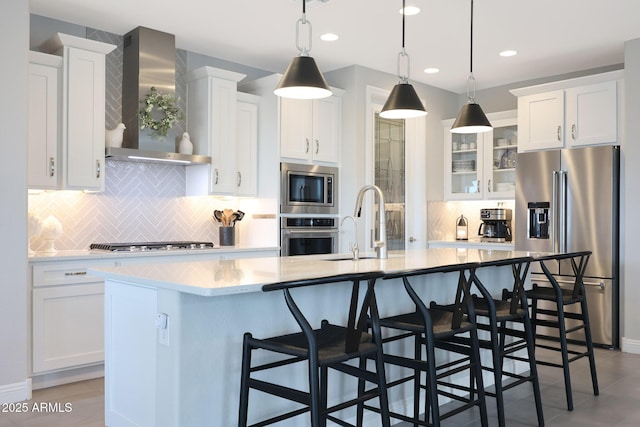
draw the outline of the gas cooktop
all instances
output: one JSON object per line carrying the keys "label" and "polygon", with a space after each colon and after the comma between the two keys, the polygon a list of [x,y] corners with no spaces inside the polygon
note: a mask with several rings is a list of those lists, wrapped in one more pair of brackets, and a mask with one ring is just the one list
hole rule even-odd
{"label": "gas cooktop", "polygon": [[142,242],[120,243],[93,243],[90,245],[90,249],[95,250],[101,250],[115,252],[139,252],[165,250],[192,250],[209,249],[214,247],[213,242],[187,241],[164,241],[160,242]]}

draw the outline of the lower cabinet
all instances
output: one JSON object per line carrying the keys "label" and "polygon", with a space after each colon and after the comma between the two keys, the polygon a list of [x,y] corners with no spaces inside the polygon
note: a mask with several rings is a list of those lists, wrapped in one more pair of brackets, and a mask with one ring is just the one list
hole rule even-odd
{"label": "lower cabinet", "polygon": [[210,252],[198,254],[139,256],[127,254],[117,258],[86,260],[59,260],[31,261],[31,370],[34,377],[34,389],[101,376],[104,359],[104,306],[104,281],[101,277],[89,274],[88,269],[103,266],[108,267],[126,264],[252,258],[279,255],[276,249],[257,249],[245,251],[241,250],[228,251],[218,250],[214,255]]}
{"label": "lower cabinet", "polygon": [[95,283],[48,287],[34,289],[32,297],[33,309],[33,373],[39,373],[98,363],[104,361],[104,321],[103,317],[104,295],[104,283],[100,281]]}

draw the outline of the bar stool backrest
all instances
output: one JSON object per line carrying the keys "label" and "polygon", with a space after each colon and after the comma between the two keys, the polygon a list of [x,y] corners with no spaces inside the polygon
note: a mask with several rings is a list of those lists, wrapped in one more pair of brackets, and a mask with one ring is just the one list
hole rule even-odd
{"label": "bar stool backrest", "polygon": [[[485,261],[481,262],[479,268],[490,267],[511,266],[514,281],[512,289],[509,296],[510,304],[509,310],[510,314],[516,314],[519,308],[526,306],[525,293],[524,287],[530,264],[534,259],[531,257],[518,257],[509,259],[490,261]],[[483,297],[491,307],[495,308],[492,297],[477,275],[475,275],[474,282],[476,286],[480,291]]]}
{"label": "bar stool backrest", "polygon": [[[366,322],[368,314],[371,319],[373,328],[380,332],[379,319],[374,290],[375,281],[383,276],[383,272],[373,270],[373,272],[345,274],[327,277],[276,283],[262,286],[262,291],[268,291],[283,290],[285,301],[290,311],[307,339],[309,352],[316,355],[318,350],[315,340],[314,330],[294,300],[289,289],[295,288],[313,286],[332,283],[352,281],[352,289],[346,328],[345,347],[345,353],[358,352],[361,336],[367,327]],[[358,304],[360,284],[363,279],[367,281],[366,291],[358,314]]]}
{"label": "bar stool backrest", "polygon": [[[460,328],[463,319],[465,314],[469,314],[469,318],[474,318],[470,294],[470,287],[473,280],[478,263],[464,263],[453,265],[436,267],[414,270],[401,275],[404,285],[405,288],[411,298],[416,305],[416,309],[420,313],[427,328],[432,328],[431,321],[426,304],[423,301],[408,280],[409,277],[439,273],[450,273],[459,272],[455,299],[453,305],[453,315],[451,328],[454,330]],[[385,279],[397,277],[400,275],[386,275]]]}
{"label": "bar stool backrest", "polygon": [[572,298],[576,299],[583,296],[585,292],[584,287],[583,279],[592,251],[580,251],[578,252],[571,252],[560,254],[556,254],[543,257],[537,258],[543,271],[547,277],[555,287],[559,288],[560,286],[555,277],[548,267],[547,263],[555,261],[559,263],[564,260],[569,260],[572,268],[573,274],[575,278],[572,294]]}

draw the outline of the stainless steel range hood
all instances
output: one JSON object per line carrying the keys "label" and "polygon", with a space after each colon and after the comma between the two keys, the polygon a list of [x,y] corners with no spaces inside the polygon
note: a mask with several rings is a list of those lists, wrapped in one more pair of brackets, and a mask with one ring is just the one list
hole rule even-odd
{"label": "stainless steel range hood", "polygon": [[211,163],[211,158],[207,156],[182,154],[176,153],[176,134],[171,129],[164,140],[153,139],[149,130],[140,130],[138,113],[141,103],[152,86],[162,93],[175,94],[175,35],[143,27],[138,27],[124,35],[123,63],[122,110],[123,121],[126,127],[122,148],[106,148],[106,157],[117,160],[186,164],[202,164]]}

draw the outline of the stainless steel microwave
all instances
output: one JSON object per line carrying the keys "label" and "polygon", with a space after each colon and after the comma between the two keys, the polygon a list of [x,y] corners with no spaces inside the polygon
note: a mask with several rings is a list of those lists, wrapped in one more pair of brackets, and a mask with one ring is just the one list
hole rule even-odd
{"label": "stainless steel microwave", "polygon": [[280,212],[288,214],[338,214],[338,167],[285,163],[281,163],[281,195]]}

